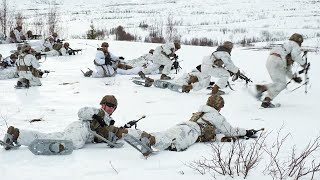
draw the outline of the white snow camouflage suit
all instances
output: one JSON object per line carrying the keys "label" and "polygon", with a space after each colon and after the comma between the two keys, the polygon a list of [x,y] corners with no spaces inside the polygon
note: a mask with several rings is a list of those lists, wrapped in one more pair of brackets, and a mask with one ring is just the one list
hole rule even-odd
{"label": "white snow camouflage suit", "polygon": [[[110,77],[116,75],[116,64],[114,63],[111,64],[113,65],[106,65],[105,62],[105,55],[103,51],[98,50],[96,54],[94,62],[95,62],[96,73],[95,71],[92,76],[92,77],[97,78]],[[111,53],[109,52],[108,52],[112,61],[118,61],[119,58]]]}
{"label": "white snow camouflage suit", "polygon": [[[37,59],[31,54],[22,54],[17,60],[16,65],[19,66],[26,66],[30,67],[31,66],[36,69],[40,67],[40,65]],[[30,70],[18,70],[19,80],[19,81],[23,78],[25,78],[29,80],[30,84],[30,86],[40,86],[42,85],[40,80],[39,78],[34,76]]]}
{"label": "white snow camouflage suit", "polygon": [[158,70],[161,65],[164,65],[164,69],[162,70],[162,74],[169,75],[172,66],[172,62],[169,57],[170,56],[176,52],[174,43],[167,43],[167,44],[160,46],[157,47],[153,53],[152,60],[153,58],[153,64],[149,66],[142,71],[145,74],[150,74]]}
{"label": "white snow camouflage suit", "polygon": [[[201,134],[200,126],[195,122],[189,121],[185,121],[185,122],[178,124],[167,130],[161,132],[151,133],[151,135],[155,136],[156,143],[152,146],[159,150],[165,150],[172,145],[179,151],[183,151],[196,142],[198,138]],[[236,128],[232,127],[220,113],[215,109],[211,107],[206,105],[201,105],[198,112],[204,112],[202,118],[208,121],[216,127],[215,134],[222,134],[226,136],[243,136],[246,134],[246,130],[241,128]],[[196,122],[200,123],[206,123],[200,119]],[[215,139],[218,141],[221,139]]]}
{"label": "white snow camouflage suit", "polygon": [[[230,73],[226,70],[229,70],[233,72],[233,73],[237,73],[239,69],[239,68],[235,66],[231,59],[231,57],[229,53],[225,51],[215,51],[209,56],[205,56],[202,61],[201,68],[201,72],[206,75],[212,76],[219,79],[215,84],[220,88],[222,89],[226,87],[228,79],[229,79],[230,75]],[[226,68],[220,67],[219,67],[214,64],[215,60],[219,60],[218,59],[222,60],[225,67]]]}
{"label": "white snow camouflage suit", "polygon": [[[73,122],[66,127],[63,132],[44,133],[30,130],[20,129],[20,134],[17,140],[18,143],[22,145],[28,146],[33,140],[38,139],[62,140],[69,140],[73,142],[74,149],[78,149],[83,147],[87,143],[93,143],[94,137],[90,131],[90,121],[92,121],[92,116],[99,113],[103,109],[99,109],[94,107],[82,107],[78,112],[79,121]],[[109,126],[109,121],[113,120],[105,111],[104,122]],[[128,129],[128,134],[135,135],[133,136],[137,137],[142,133],[136,134],[136,130],[132,129]]]}
{"label": "white snow camouflage suit", "polygon": [[183,85],[188,85],[188,82],[190,78],[190,76],[196,76],[198,78],[198,82],[192,83],[192,90],[197,91],[202,89],[208,87],[210,83],[210,78],[212,78],[208,75],[205,75],[202,73],[196,70],[189,73],[184,74],[180,77],[177,79],[175,83],[182,86]]}
{"label": "white snow camouflage suit", "polygon": [[[284,43],[282,47],[278,47],[274,48],[271,50],[266,63],[266,67],[273,82],[274,83],[267,84],[267,93],[266,97],[273,99],[284,89],[286,88],[286,75],[290,80],[293,76],[293,74],[291,70],[292,66],[287,66],[286,56],[291,53],[291,56],[292,60],[300,64],[301,65],[303,65],[307,62],[300,56],[301,52],[301,49],[299,45],[295,42],[290,40]],[[280,57],[277,56],[280,55]]]}

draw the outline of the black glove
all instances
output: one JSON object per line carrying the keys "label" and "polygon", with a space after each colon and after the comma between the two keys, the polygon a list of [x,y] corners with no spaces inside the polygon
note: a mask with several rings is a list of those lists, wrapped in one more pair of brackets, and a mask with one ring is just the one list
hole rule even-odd
{"label": "black glove", "polygon": [[173,58],[176,59],[178,59],[178,55],[174,54],[173,53]]}
{"label": "black glove", "polygon": [[173,64],[174,69],[178,69],[179,67],[179,62],[178,61],[174,61]]}
{"label": "black glove", "polygon": [[40,69],[39,72],[39,76],[42,77],[44,73],[44,71],[43,73]]}
{"label": "black glove", "polygon": [[124,60],[125,58],[121,56],[119,58],[120,60]]}
{"label": "black glove", "polygon": [[301,83],[302,81],[301,77],[297,77],[299,76],[291,78],[297,83]]}
{"label": "black glove", "polygon": [[252,130],[246,130],[246,135],[244,136],[250,137],[254,135],[256,133],[254,129],[250,129]]}
{"label": "black glove", "polygon": [[103,119],[99,116],[95,114],[91,117],[96,120],[97,120],[101,127],[102,125],[102,127],[106,126],[106,124]]}
{"label": "black glove", "polygon": [[113,121],[112,119],[109,124],[110,125],[114,125],[115,123],[114,119]]}
{"label": "black glove", "polygon": [[112,63],[112,62],[110,58],[105,58],[105,65],[110,65],[111,67]]}

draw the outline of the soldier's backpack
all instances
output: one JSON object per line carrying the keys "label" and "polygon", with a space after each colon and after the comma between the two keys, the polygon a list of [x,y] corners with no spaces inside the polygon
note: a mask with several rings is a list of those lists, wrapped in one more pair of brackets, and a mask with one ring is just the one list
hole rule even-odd
{"label": "soldier's backpack", "polygon": [[[216,135],[215,132],[216,127],[208,121],[202,118],[202,116],[206,113],[202,112],[195,112],[197,113],[193,113],[192,118],[191,116],[190,121],[195,122],[198,124],[201,130],[201,135],[198,137],[197,142],[208,142],[214,140]],[[198,123],[198,121],[201,117],[202,119],[205,123]]]}
{"label": "soldier's backpack", "polygon": [[197,120],[201,118],[204,114],[204,112],[195,112],[197,113],[193,113],[191,119],[190,117],[190,121],[197,122]]}

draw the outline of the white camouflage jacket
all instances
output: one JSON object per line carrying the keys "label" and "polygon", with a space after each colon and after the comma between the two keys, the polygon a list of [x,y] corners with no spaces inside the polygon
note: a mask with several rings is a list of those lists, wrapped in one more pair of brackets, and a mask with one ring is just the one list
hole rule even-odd
{"label": "white camouflage jacket", "polygon": [[277,47],[273,48],[270,52],[270,55],[274,53],[279,54],[281,57],[281,59],[283,62],[284,67],[278,67],[287,69],[286,75],[290,78],[294,77],[293,76],[291,69],[292,66],[286,66],[287,64],[286,57],[288,54],[292,54],[291,55],[292,60],[296,62],[301,65],[303,65],[307,62],[301,56],[301,49],[299,45],[295,42],[290,40],[287,40],[281,47]]}
{"label": "white camouflage jacket", "polygon": [[201,119],[206,119],[204,120],[208,121],[216,127],[216,134],[223,134],[227,136],[242,136],[246,135],[246,130],[242,128],[236,128],[232,127],[222,115],[214,108],[207,105],[204,105],[199,108],[199,112],[204,112],[204,115],[196,122],[200,123],[204,123],[206,122]]}
{"label": "white camouflage jacket", "polygon": [[215,68],[214,62],[215,60],[220,59],[223,61],[224,65],[226,68],[227,69],[233,72],[233,73],[237,73],[239,69],[239,68],[235,66],[231,59],[231,57],[229,53],[224,51],[217,51],[208,56],[204,57],[202,63],[202,65],[207,66],[214,66]]}

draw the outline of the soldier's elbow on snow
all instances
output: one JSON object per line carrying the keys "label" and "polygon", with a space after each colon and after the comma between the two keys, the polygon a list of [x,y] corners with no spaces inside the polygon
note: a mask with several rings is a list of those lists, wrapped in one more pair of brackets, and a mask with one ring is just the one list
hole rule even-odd
{"label": "soldier's elbow on snow", "polygon": [[84,107],[80,109],[79,108],[78,115],[79,119],[83,121],[88,120],[92,120],[92,116],[95,114],[98,114],[99,113],[99,109],[92,107]]}

